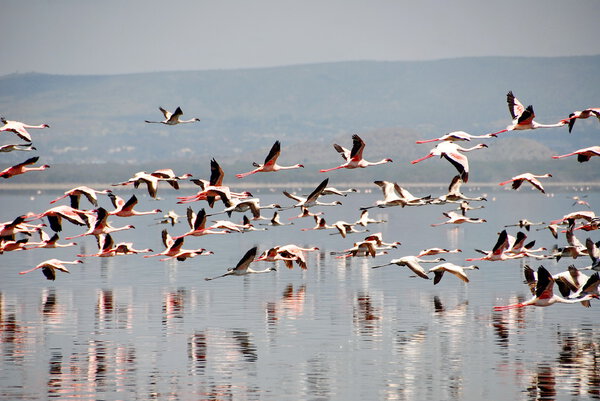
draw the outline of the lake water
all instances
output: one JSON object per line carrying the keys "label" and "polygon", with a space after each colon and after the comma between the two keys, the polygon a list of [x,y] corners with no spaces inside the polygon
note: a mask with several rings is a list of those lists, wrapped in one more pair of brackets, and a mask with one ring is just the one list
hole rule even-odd
{"label": "lake water", "polygon": [[[296,219],[293,226],[269,227],[267,231],[187,238],[184,248],[204,247],[215,253],[179,262],[131,255],[108,258],[85,258],[85,264],[70,266],[71,274],[57,273],[56,281],[47,281],[39,270],[26,275],[17,274],[48,258],[74,260],[77,253],[96,253],[95,238],[79,238],[75,247],[11,252],[0,255],[0,400],[78,399],[125,400],[583,400],[600,399],[600,305],[597,301],[588,309],[576,304],[493,312],[493,306],[513,303],[531,297],[522,275],[523,264],[546,266],[554,274],[573,263],[578,267],[589,265],[589,258],[536,261],[524,259],[501,262],[479,262],[479,270],[468,271],[471,282],[466,284],[448,273],[439,284],[413,277],[407,267],[370,268],[429,247],[462,248],[462,253],[445,255],[446,260],[466,266],[465,258],[478,256],[474,249],[491,249],[504,225],[516,223],[520,218],[545,222],[586,207],[573,205],[572,196],[581,192],[562,191],[546,196],[525,187],[516,192],[474,187],[471,196],[487,192],[489,201],[467,215],[486,218],[488,223],[430,227],[446,219],[441,215],[453,205],[378,209],[370,209],[370,217],[388,220],[385,224],[369,224],[370,232],[382,232],[385,242],[400,241],[402,245],[377,258],[335,258],[330,252],[346,249],[366,234],[330,235],[333,231],[299,231],[314,225],[312,218]],[[308,254],[308,270],[287,269],[281,263],[273,273],[204,281],[233,267],[248,249],[256,245],[261,250],[288,243],[319,247],[321,251]],[[175,226],[155,225],[154,216],[110,219],[115,226],[134,224],[136,229],[113,234],[116,241],[133,241],[136,248],[163,250],[159,232],[165,227],[175,236],[188,230],[184,221]],[[21,213],[45,211],[59,192],[29,193],[2,192],[0,221],[9,221]],[[375,186],[372,193],[351,194],[341,199],[342,207],[321,207],[329,224],[339,219],[354,221],[359,217],[359,207],[373,204],[381,196]],[[137,189],[139,211],[160,208],[185,214],[185,205],[175,205],[176,191],[160,191],[160,201],[149,200]],[[567,243],[562,233],[556,241],[548,231],[531,229],[528,239],[548,248]],[[292,204],[278,192],[257,194],[263,203]],[[65,222],[61,238],[81,233],[85,229]],[[600,240],[600,231],[577,232],[580,240]],[[409,189],[415,194],[441,195],[443,188]],[[591,191],[585,199],[594,207],[600,206],[600,193]],[[297,209],[280,212],[283,221],[298,214]],[[102,197],[99,204],[111,210],[109,199]],[[192,209],[208,208],[206,202],[195,202]],[[262,269],[274,264],[258,261],[255,268]],[[514,235],[520,229],[511,226],[509,233]],[[241,214],[234,214],[232,220],[241,221]],[[131,192],[118,193],[127,198]]]}

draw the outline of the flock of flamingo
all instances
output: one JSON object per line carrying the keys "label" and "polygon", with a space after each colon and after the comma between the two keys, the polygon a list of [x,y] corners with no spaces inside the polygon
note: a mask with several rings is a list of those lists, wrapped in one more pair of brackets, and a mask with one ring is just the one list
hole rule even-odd
{"label": "flock of flamingo", "polygon": [[[568,126],[570,134],[576,121],[594,116],[600,120],[600,108],[591,108],[571,113],[568,117],[554,124],[542,124],[535,122],[533,106],[524,107],[511,91],[507,93],[507,101],[512,123],[504,130],[483,135],[471,135],[462,131],[451,132],[438,138],[416,141],[420,144],[440,142],[424,156],[411,162],[415,164],[435,156],[446,159],[457,171],[448,188],[448,193],[435,197],[416,197],[395,182],[374,181],[383,193],[383,199],[361,209],[359,218],[355,222],[337,221],[328,225],[323,212],[311,212],[314,206],[339,206],[341,201],[323,201],[324,196],[344,196],[357,191],[353,189],[340,190],[329,186],[329,178],[325,178],[309,195],[298,195],[283,191],[283,195],[295,203],[288,206],[277,204],[264,205],[248,191],[235,192],[223,184],[224,172],[215,158],[210,161],[210,176],[208,180],[192,178],[191,174],[177,175],[170,169],[162,169],[150,173],[143,171],[113,186],[145,186],[150,197],[157,199],[159,183],[166,183],[178,190],[180,181],[187,179],[200,187],[195,195],[178,197],[177,205],[205,201],[212,210],[220,202],[224,205],[222,210],[209,213],[203,207],[196,212],[188,205],[185,216],[190,229],[178,236],[171,236],[166,228],[162,230],[163,251],[156,253],[151,249],[135,249],[132,243],[114,242],[112,234],[124,230],[135,229],[134,225],[112,226],[107,219],[112,216],[123,218],[162,213],[160,209],[141,211],[135,210],[138,200],[134,193],[127,201],[118,196],[110,189],[97,190],[84,186],[73,188],[51,202],[53,204],[67,198],[69,202],[38,213],[28,212],[0,225],[0,252],[75,246],[75,242],[58,242],[63,222],[85,227],[85,232],[64,239],[71,240],[86,236],[96,236],[99,251],[94,254],[78,254],[79,259],[69,261],[50,259],[18,274],[24,274],[40,269],[48,280],[55,280],[57,271],[69,273],[67,266],[85,262],[81,259],[145,253],[144,258],[159,257],[161,261],[175,259],[180,261],[214,253],[204,248],[183,249],[184,241],[193,237],[265,230],[254,225],[257,220],[266,220],[271,227],[293,224],[280,221],[279,211],[299,208],[301,213],[288,219],[313,218],[316,226],[300,230],[328,230],[345,238],[351,234],[365,233],[367,224],[386,224],[383,220],[369,218],[369,209],[378,208],[454,204],[458,208],[443,213],[447,220],[431,226],[471,223],[486,223],[485,219],[467,216],[467,212],[483,207],[470,204],[486,200],[484,196],[468,197],[461,192],[461,186],[469,181],[469,162],[464,153],[489,147],[482,143],[466,149],[456,143],[495,138],[504,132]],[[524,275],[533,295],[530,300],[516,304],[493,307],[498,311],[527,306],[547,306],[557,303],[579,303],[590,307],[590,299],[599,299],[600,243],[588,238],[583,245],[575,236],[577,230],[590,231],[600,228],[600,220],[591,209],[567,214],[548,223],[534,223],[523,219],[514,225],[529,232],[531,225],[545,225],[556,238],[564,232],[568,244],[549,252],[544,248],[534,249],[535,241],[526,242],[527,234],[520,230],[515,237],[502,230],[492,250],[475,250],[484,256],[465,261],[502,261],[520,258],[541,259],[587,256],[591,259],[591,265],[580,270],[571,265],[567,271],[552,275],[542,265],[535,271],[526,265]],[[291,269],[296,264],[302,269],[308,269],[306,253],[320,249],[285,243],[260,252],[256,246],[248,250],[236,265],[215,277],[206,277],[207,281],[222,277],[266,273],[277,270],[274,265],[258,271],[250,266],[258,262],[281,262]],[[475,265],[462,266],[447,262],[440,255],[463,252],[462,250],[431,247],[416,255],[407,255],[371,268],[393,265],[408,267],[417,277],[429,280],[432,273],[434,286],[448,272],[468,284],[467,271],[480,269]],[[365,142],[354,133],[350,149],[333,144],[343,161],[338,165],[321,169],[321,173],[344,169],[364,168],[393,162],[389,157],[372,163],[363,157]],[[398,241],[384,242],[381,233],[369,234],[345,250],[332,252],[338,258],[367,257],[375,258],[400,245]],[[0,132],[14,133],[26,143],[3,145],[0,150],[4,152],[36,150],[29,129],[49,128],[48,124],[32,125],[3,119]],[[254,174],[304,168],[302,164],[284,166],[277,164],[282,144],[276,140],[262,164],[253,163],[254,169],[235,175],[239,180]],[[552,177],[550,173],[536,174],[525,172],[499,183],[517,190],[525,181],[544,194],[546,193],[540,180]],[[40,157],[32,157],[23,162],[0,171],[0,177],[7,179],[20,174],[48,169],[48,165],[33,167]],[[160,107],[165,120],[145,122],[169,125],[200,122],[198,118],[183,120],[181,107],[172,112]],[[590,146],[567,154],[552,156],[557,159],[576,155],[579,162],[586,162],[593,156],[600,156],[600,146]],[[225,213],[230,219],[234,212],[244,214],[241,224],[225,219],[208,221],[209,217]],[[158,219],[160,223],[175,225],[181,217],[172,210]],[[108,210],[98,205],[98,195],[108,196],[115,209]],[[264,209],[274,209],[273,216],[270,220],[261,214]],[[82,195],[94,208],[82,209]],[[431,269],[422,268],[423,263],[436,263]],[[554,283],[558,286],[561,295],[554,294]],[[31,241],[31,236],[39,236],[39,242]],[[579,197],[574,204],[586,204]],[[33,224],[45,218],[49,223]],[[584,270],[596,271],[589,277]],[[45,231],[49,225],[52,235]],[[432,260],[425,256],[438,256]]]}

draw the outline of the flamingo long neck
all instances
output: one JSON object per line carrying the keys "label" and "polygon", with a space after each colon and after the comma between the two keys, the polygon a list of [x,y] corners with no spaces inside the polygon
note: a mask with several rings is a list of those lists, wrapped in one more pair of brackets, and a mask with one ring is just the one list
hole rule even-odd
{"label": "flamingo long neck", "polygon": [[285,170],[301,168],[302,166],[299,164],[295,164],[297,165],[287,166],[281,166],[277,165],[277,169],[280,170]]}
{"label": "flamingo long neck", "polygon": [[565,125],[564,121],[563,123],[562,121],[554,124],[541,124],[534,121],[533,123],[532,121],[532,129],[543,128],[550,128],[561,127]]}

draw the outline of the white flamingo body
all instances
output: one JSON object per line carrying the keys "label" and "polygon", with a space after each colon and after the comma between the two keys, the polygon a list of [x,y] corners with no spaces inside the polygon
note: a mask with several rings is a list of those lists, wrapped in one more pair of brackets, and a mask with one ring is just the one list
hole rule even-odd
{"label": "white flamingo body", "polygon": [[176,112],[171,112],[167,110],[160,106],[159,109],[163,115],[165,119],[161,121],[152,121],[146,120],[145,123],[158,123],[166,125],[175,125],[185,123],[191,123],[198,122],[201,120],[198,118],[194,118],[187,120],[181,120],[180,117],[184,114],[179,106],[175,111]]}
{"label": "white flamingo body", "polygon": [[57,259],[50,259],[40,263],[32,269],[24,271],[19,272],[19,274],[26,274],[33,271],[41,268],[44,275],[48,280],[55,280],[57,270],[67,273],[70,273],[68,269],[65,265],[70,264],[78,264],[84,262],[80,260],[69,261],[65,261]]}
{"label": "white flamingo body", "polygon": [[467,157],[459,152],[467,152],[478,149],[487,148],[487,145],[481,144],[468,148],[461,147],[453,142],[445,141],[440,143],[429,152],[429,154],[421,158],[411,161],[411,164],[415,164],[431,157],[438,156],[443,157],[451,163],[457,170],[460,174],[461,179],[465,182],[468,182],[469,172],[469,165]]}
{"label": "white flamingo body", "polygon": [[227,272],[219,276],[211,278],[205,278],[207,281],[222,277],[231,276],[233,275],[238,276],[253,274],[270,273],[268,272],[276,271],[276,269],[272,267],[262,270],[255,270],[249,267],[251,263],[255,260],[257,252],[257,247],[254,247],[249,250],[246,253],[234,268],[230,268]]}
{"label": "white flamingo body", "polygon": [[352,137],[353,141],[353,146],[351,150],[342,147],[334,143],[334,147],[346,162],[339,166],[327,169],[320,169],[321,173],[344,168],[348,169],[363,168],[392,162],[392,159],[386,158],[376,162],[369,162],[363,158],[363,152],[365,145],[364,141],[357,135],[355,133]]}
{"label": "white flamingo body", "polygon": [[404,266],[408,267],[411,271],[421,278],[429,280],[430,279],[425,270],[419,263],[438,263],[446,260],[442,258],[431,259],[431,260],[426,259],[422,259],[417,256],[410,255],[408,256],[404,256],[400,258],[391,260],[389,263],[383,265],[375,266],[371,268],[378,268],[391,265]]}
{"label": "white flamingo body", "polygon": [[280,141],[276,141],[272,147],[263,164],[253,163],[256,168],[253,170],[245,173],[237,174],[236,175],[237,178],[242,178],[247,176],[253,174],[260,172],[276,172],[282,170],[295,169],[305,167],[301,164],[297,164],[290,166],[282,166],[277,164],[277,160],[280,156],[281,146]]}
{"label": "white flamingo body", "polygon": [[568,118],[562,121],[568,122],[569,126],[569,133],[571,133],[576,120],[579,119],[586,119],[593,116],[597,118],[600,122],[600,108],[588,108],[581,111],[576,111],[570,114]]}
{"label": "white flamingo body", "polygon": [[530,173],[523,173],[513,177],[509,180],[499,183],[499,185],[505,185],[512,182],[512,189],[518,189],[522,183],[526,181],[530,183],[530,184],[541,192],[545,194],[545,191],[542,184],[538,179],[543,178],[553,177],[549,173],[541,175],[537,175]]}
{"label": "white flamingo body", "polygon": [[465,266],[460,266],[452,263],[446,262],[429,269],[429,273],[434,272],[434,285],[438,283],[442,278],[445,272],[451,273],[466,283],[470,281],[465,271],[466,270],[479,270],[478,266],[473,265]]}
{"label": "white flamingo body", "polygon": [[142,212],[134,210],[134,208],[137,204],[138,200],[136,196],[132,195],[128,201],[126,201],[118,196],[111,193],[110,192],[109,196],[115,208],[113,211],[109,212],[109,215],[112,215],[120,217],[128,217],[148,215],[162,213],[162,210],[156,209],[149,211]]}
{"label": "white flamingo body", "polygon": [[75,209],[79,209],[79,205],[81,196],[85,196],[91,204],[97,207],[98,205],[98,194],[109,194],[113,192],[109,189],[98,191],[93,189],[86,186],[78,186],[67,191],[61,196],[51,201],[50,200],[50,205],[64,198],[69,197],[71,207]]}
{"label": "white flamingo body", "polygon": [[17,121],[7,120],[1,117],[0,122],[1,120],[4,125],[0,128],[0,132],[11,132],[17,135],[24,140],[28,142],[32,142],[31,134],[26,129],[38,129],[49,128],[49,124],[31,125],[27,124]]}
{"label": "white flamingo body", "polygon": [[561,155],[552,156],[553,159],[558,159],[567,157],[577,155],[577,160],[581,163],[589,161],[591,157],[596,156],[600,156],[600,146],[593,146],[585,148],[579,149],[573,152]]}
{"label": "white flamingo body", "polygon": [[417,144],[430,143],[430,142],[443,141],[457,142],[458,141],[470,141],[473,139],[485,139],[497,136],[495,134],[473,135],[467,133],[463,131],[453,131],[442,136],[438,138],[416,141]]}

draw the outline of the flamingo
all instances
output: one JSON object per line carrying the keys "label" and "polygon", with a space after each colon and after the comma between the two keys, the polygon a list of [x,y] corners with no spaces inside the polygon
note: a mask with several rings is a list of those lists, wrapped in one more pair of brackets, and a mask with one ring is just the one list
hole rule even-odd
{"label": "flamingo", "polygon": [[475,265],[464,266],[460,266],[452,263],[446,262],[429,269],[429,273],[434,272],[434,279],[433,284],[435,285],[440,282],[445,272],[451,273],[467,284],[470,280],[466,274],[465,270],[479,270],[479,267]]}
{"label": "flamingo", "polygon": [[169,224],[173,226],[179,222],[179,218],[182,217],[177,214],[174,210],[170,210],[170,211],[166,213],[166,214],[159,218],[156,219],[160,221],[156,224]]}
{"label": "flamingo", "polygon": [[49,209],[39,214],[32,214],[26,215],[30,222],[47,216],[51,229],[56,232],[62,231],[62,220],[64,219],[73,224],[83,226],[89,224],[89,218],[94,215],[93,211],[82,210],[73,208],[67,205],[61,205]]}
{"label": "flamingo", "polygon": [[[524,302],[514,304],[501,306],[494,306],[494,311],[501,311],[529,306],[547,307],[557,303],[573,303],[582,302],[583,298],[573,299],[566,299],[560,296],[554,294],[553,289],[555,281],[554,279],[547,269],[542,266],[540,266],[537,271],[537,282],[534,297]],[[591,294],[589,298],[598,298],[598,294]]]}
{"label": "flamingo", "polygon": [[135,188],[138,188],[140,184],[146,184],[148,193],[152,198],[156,199],[158,187],[158,182],[162,180],[170,183],[174,180],[165,180],[144,171],[134,173],[134,176],[126,181],[116,184],[112,184],[112,186],[117,186],[134,185]]}
{"label": "flamingo", "polygon": [[92,235],[96,236],[102,234],[107,234],[120,231],[131,229],[135,229],[134,225],[129,225],[121,227],[114,227],[110,225],[107,221],[109,215],[105,208],[101,207],[96,210],[97,215],[94,220],[95,221],[90,222],[90,226],[88,230],[84,233],[77,235],[69,237],[65,237],[65,239],[69,240],[83,236]]}
{"label": "flamingo", "polygon": [[350,188],[342,190],[338,189],[334,187],[327,187],[323,190],[322,195],[335,195],[342,196],[346,197],[349,193],[355,193],[359,191],[355,188]]}
{"label": "flamingo", "polygon": [[[253,216],[253,220],[263,220],[267,218],[261,216],[261,209],[279,209],[282,207],[278,204],[272,204],[261,206],[259,198],[233,198],[224,200],[224,202],[227,207],[221,213],[226,213],[230,217],[233,212],[239,212],[243,213],[249,210]],[[219,214],[219,213],[215,213],[211,215]]]}
{"label": "flamingo", "polygon": [[162,210],[156,209],[149,211],[142,212],[134,210],[134,208],[137,204],[138,200],[135,194],[130,197],[128,201],[126,201],[120,197],[109,192],[108,196],[116,209],[107,214],[122,217],[127,217],[147,215],[162,213]]}
{"label": "flamingo", "polygon": [[365,227],[369,224],[376,224],[388,222],[385,220],[378,220],[370,218],[368,214],[369,214],[368,210],[362,210],[359,218],[354,224],[356,225],[360,225]]}
{"label": "flamingo", "polygon": [[569,133],[571,133],[576,120],[579,119],[586,119],[592,116],[596,116],[600,122],[600,108],[588,108],[581,111],[576,111],[570,114],[568,118],[562,121],[568,122],[569,128]]}
{"label": "flamingo", "polygon": [[586,283],[589,278],[587,275],[579,271],[574,265],[570,265],[567,270],[554,275],[552,276],[555,282],[559,289],[559,291],[563,297],[569,297],[573,293],[578,292],[581,287]]}
{"label": "flamingo", "polygon": [[264,231],[268,229],[266,228],[257,228],[252,224],[251,223],[249,218],[245,215],[243,217],[242,223],[243,223],[242,227],[242,231],[244,232],[255,231]]}
{"label": "flamingo", "polygon": [[419,263],[438,263],[446,260],[442,258],[430,259],[422,259],[418,256],[410,255],[408,256],[404,256],[400,258],[391,260],[389,263],[381,265],[376,266],[372,266],[372,268],[378,268],[387,266],[392,265],[402,266],[406,266],[418,276],[424,279],[430,279],[424,269]]}
{"label": "flamingo", "polygon": [[338,233],[343,237],[341,238],[346,238],[347,235],[353,233],[362,233],[370,231],[368,230],[357,230],[354,226],[356,225],[354,224],[343,221],[339,220],[341,221],[336,221],[333,225],[333,227],[337,229],[339,231],[337,233],[333,233],[330,235],[338,234]]}
{"label": "flamingo", "polygon": [[327,178],[320,183],[306,198],[291,194],[283,190],[283,194],[287,197],[297,202],[296,204],[287,208],[304,207],[309,208],[317,205],[322,206],[330,206],[341,205],[342,203],[338,201],[330,202],[322,202],[317,199],[322,193],[325,187],[327,186],[329,178]]}
{"label": "flamingo", "polygon": [[315,226],[312,228],[302,228],[301,231],[319,230],[335,228],[333,225],[329,225],[327,224],[325,219],[318,216],[314,216],[315,222]]}
{"label": "flamingo", "polygon": [[465,216],[467,211],[485,208],[486,207],[482,205],[478,206],[471,206],[468,201],[464,200],[463,200],[455,210],[460,210],[462,215]]}
{"label": "flamingo", "polygon": [[534,121],[535,115],[532,104],[525,108],[521,103],[514,95],[512,91],[507,92],[507,100],[509,111],[513,120],[511,124],[506,129],[496,132],[490,135],[495,135],[506,132],[516,130],[525,130],[543,128],[550,128],[561,127],[567,124],[566,120],[562,120],[555,124],[541,124]]}
{"label": "flamingo", "polygon": [[281,166],[277,164],[277,160],[280,155],[281,147],[280,141],[276,141],[265,159],[264,164],[252,163],[255,169],[246,173],[236,174],[236,178],[243,178],[249,175],[254,174],[260,172],[276,172],[282,170],[294,169],[301,168],[305,167],[301,164],[297,164],[290,166]]}
{"label": "flamingo", "polygon": [[509,248],[510,243],[508,234],[506,230],[503,230],[499,235],[496,243],[491,251],[485,251],[476,249],[476,251],[485,255],[480,258],[468,258],[464,260],[468,261],[500,261],[522,257],[519,255],[511,255],[506,252]]}
{"label": "flamingo", "polygon": [[288,220],[292,220],[300,218],[309,217],[311,217],[323,215],[323,212],[319,212],[315,213],[310,212],[309,209],[305,207],[301,207],[301,212],[299,215],[288,218]]}
{"label": "flamingo", "polygon": [[586,247],[589,256],[593,264],[589,266],[589,269],[594,270],[600,271],[600,241],[595,243],[589,236],[586,240]]}
{"label": "flamingo", "polygon": [[66,247],[75,246],[78,244],[74,242],[64,243],[58,243],[59,237],[58,233],[55,232],[51,238],[44,230],[38,230],[41,242],[37,243],[30,243],[27,245],[35,245],[31,248],[26,249],[41,248],[59,248]]}
{"label": "flamingo", "polygon": [[383,192],[384,199],[376,201],[375,206],[363,207],[359,209],[364,210],[376,207],[384,208],[385,207],[402,206],[400,207],[409,206],[421,206],[429,203],[431,199],[431,196],[419,197],[415,197],[407,190],[399,185],[395,182],[392,182],[379,180],[374,182]]}
{"label": "flamingo", "polygon": [[553,159],[558,159],[575,155],[577,155],[577,160],[581,163],[589,161],[591,157],[596,156],[600,156],[600,146],[593,146],[585,148],[579,149],[573,152],[561,155],[552,156]]}
{"label": "flamingo", "polygon": [[383,237],[381,232],[376,232],[378,233],[373,233],[368,235],[363,239],[366,241],[374,241],[378,247],[383,248],[381,247],[386,247],[389,249],[393,248],[397,248],[398,245],[401,245],[401,242],[397,241],[390,243],[385,242],[383,241]]}
{"label": "flamingo", "polygon": [[50,205],[64,198],[69,197],[71,207],[75,209],[79,209],[80,199],[82,195],[86,197],[93,206],[98,207],[97,194],[105,194],[107,195],[113,192],[109,189],[98,191],[93,189],[86,186],[78,186],[67,191],[61,196],[51,201],[50,200]]}
{"label": "flamingo", "polygon": [[23,174],[32,171],[42,171],[51,167],[48,165],[44,165],[37,167],[26,167],[35,163],[40,159],[36,156],[16,165],[7,168],[0,172],[0,177],[7,179],[17,175]]}
{"label": "flamingo", "polygon": [[161,121],[153,121],[145,120],[146,123],[158,123],[168,125],[175,125],[185,123],[192,123],[202,121],[198,118],[194,118],[187,120],[180,120],[180,117],[184,114],[179,106],[175,111],[176,112],[171,112],[167,110],[162,107],[158,107],[164,116],[165,120]]}
{"label": "flamingo", "polygon": [[460,141],[470,141],[473,139],[485,139],[497,136],[495,134],[473,135],[467,133],[463,131],[454,131],[441,136],[442,137],[426,140],[420,140],[415,142],[418,144],[429,143],[439,141],[449,141],[453,142]]}
{"label": "flamingo", "polygon": [[229,268],[226,273],[212,278],[205,278],[206,281],[213,280],[217,278],[229,276],[233,275],[238,276],[253,274],[269,273],[277,270],[273,267],[270,267],[263,270],[254,270],[249,267],[256,257],[257,251],[257,247],[254,247],[247,251],[234,268]]}
{"label": "flamingo", "polygon": [[448,224],[452,224],[475,223],[484,223],[488,221],[481,218],[473,218],[464,216],[453,211],[441,213],[449,219],[446,221],[441,223],[431,224],[432,227]]}
{"label": "flamingo", "polygon": [[460,190],[461,187],[464,181],[462,180],[461,175],[454,176],[449,185],[447,194],[443,195],[432,201],[432,203],[462,202],[463,201],[488,201],[484,196],[474,197],[469,197],[464,195]]}
{"label": "flamingo", "polygon": [[459,253],[463,251],[460,249],[450,249],[444,248],[434,247],[432,248],[428,248],[421,251],[417,256],[418,257],[427,256],[431,256],[440,254],[451,253]]}
{"label": "flamingo", "polygon": [[363,159],[363,152],[365,145],[364,141],[356,134],[352,135],[353,142],[353,146],[351,151],[336,144],[333,145],[336,150],[341,154],[346,163],[339,166],[327,169],[321,169],[320,172],[322,173],[344,168],[350,169],[361,168],[365,168],[369,166],[384,164],[392,161],[392,159],[386,158],[376,162],[369,162]]}
{"label": "flamingo", "polygon": [[522,183],[526,181],[530,183],[530,184],[541,192],[545,194],[545,191],[541,183],[538,179],[541,178],[548,178],[553,176],[548,173],[541,175],[535,175],[531,173],[523,173],[518,175],[514,176],[509,180],[500,183],[498,184],[502,186],[512,182],[512,189],[516,190],[520,187]]}
{"label": "flamingo", "polygon": [[24,151],[28,151],[37,150],[31,143],[29,144],[9,144],[0,146],[0,152]]}
{"label": "flamingo", "polygon": [[469,170],[469,166],[467,157],[459,152],[467,152],[488,147],[484,144],[479,144],[470,148],[464,148],[452,142],[444,141],[439,144],[432,149],[429,154],[421,158],[411,161],[411,164],[415,164],[419,162],[434,156],[438,156],[443,157],[451,163],[458,171],[463,182],[468,182]]}
{"label": "flamingo", "polygon": [[[265,251],[257,258],[253,261],[265,261],[269,262],[284,261],[285,265],[290,269],[294,268],[293,267],[293,261],[297,260],[297,257],[288,252],[284,252],[280,251],[279,246],[274,247],[269,249]],[[306,269],[306,263],[304,263],[304,269]]]}
{"label": "flamingo", "polygon": [[31,134],[26,129],[38,129],[49,128],[49,124],[31,125],[16,121],[6,120],[3,116],[0,120],[5,126],[0,127],[0,132],[10,132],[14,133],[24,140],[28,142],[32,142]]}
{"label": "flamingo", "polygon": [[190,230],[182,235],[174,238],[176,239],[188,236],[201,236],[211,234],[228,234],[230,231],[214,230],[215,226],[206,227],[206,213],[204,208],[200,210],[196,216],[191,207],[187,207],[187,220]]}
{"label": "flamingo", "polygon": [[281,222],[278,211],[274,211],[273,215],[268,224],[268,225],[275,226],[293,225],[295,223],[291,222],[286,224],[286,223]]}
{"label": "flamingo", "polygon": [[25,246],[28,244],[29,239],[25,238],[17,240],[6,240],[5,241],[3,237],[0,241],[0,254],[4,254],[2,253],[21,250],[25,250],[30,249]]}
{"label": "flamingo", "polygon": [[61,260],[57,259],[49,259],[42,262],[33,268],[29,270],[19,272],[19,274],[26,274],[33,271],[38,269],[42,269],[42,272],[47,279],[54,281],[56,277],[56,271],[58,270],[66,273],[70,273],[67,267],[63,265],[70,264],[79,264],[84,262],[82,260],[66,261]]}
{"label": "flamingo", "polygon": [[[362,241],[360,242],[356,242],[353,247],[342,251],[340,256],[336,256],[336,258],[361,257],[375,257],[380,255],[387,254],[387,252],[378,253],[376,245],[373,241]],[[332,254],[336,254],[336,252],[332,252]]]}
{"label": "flamingo", "polygon": [[[279,253],[285,256],[291,256],[296,262],[302,270],[307,270],[307,265],[305,255],[306,252],[313,252],[321,250],[317,247],[302,247],[295,244],[288,244],[277,247]],[[287,267],[290,268],[292,267],[286,262]]]}
{"label": "flamingo", "polygon": [[178,181],[192,177],[192,174],[186,173],[180,176],[175,175],[174,171],[171,169],[165,168],[167,169],[162,169],[156,170],[149,174],[155,177],[162,181],[165,181],[170,184],[173,188],[177,190],[179,189],[179,185]]}
{"label": "flamingo", "polygon": [[526,219],[520,219],[517,224],[513,224],[503,226],[505,227],[515,227],[524,228],[528,231],[530,231],[530,227],[532,226],[543,225],[546,223],[542,222],[532,222]]}

